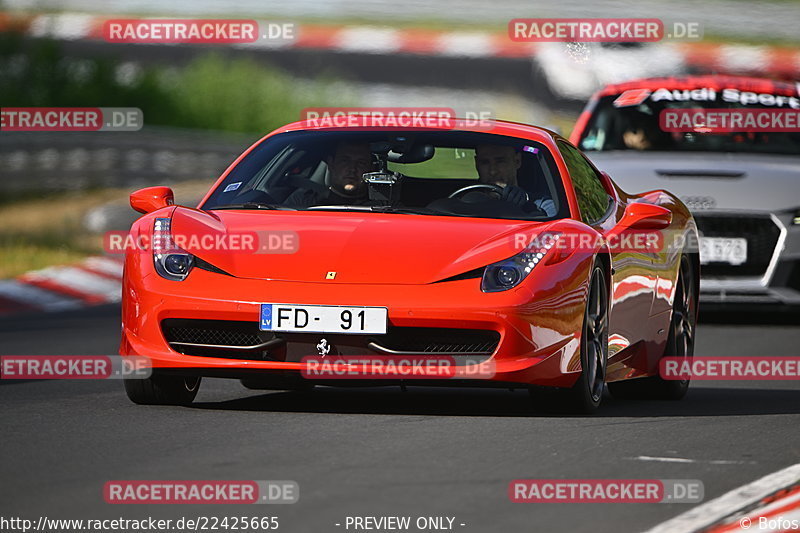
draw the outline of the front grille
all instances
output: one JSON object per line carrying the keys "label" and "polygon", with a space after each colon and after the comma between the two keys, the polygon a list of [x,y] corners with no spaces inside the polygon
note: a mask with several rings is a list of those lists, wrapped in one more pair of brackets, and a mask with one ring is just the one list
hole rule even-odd
{"label": "front grille", "polygon": [[361,355],[367,353],[380,355],[403,354],[459,355],[491,355],[496,349],[500,340],[500,333],[491,330],[448,328],[401,327],[389,326],[386,335],[355,335],[307,333],[273,333],[259,330],[258,322],[184,319],[164,319],[161,324],[163,335],[173,350],[186,355],[251,360],[293,360],[294,355],[306,356],[316,354],[316,344],[324,337],[343,354]]}
{"label": "front grille", "polygon": [[695,219],[701,235],[707,237],[730,237],[745,238],[747,242],[747,261],[740,265],[733,265],[717,262],[704,264],[701,269],[703,277],[745,277],[762,276],[766,271],[774,252],[780,236],[780,229],[769,215],[728,215],[696,214]]}
{"label": "front grille", "polygon": [[500,333],[490,330],[443,328],[400,327],[390,327],[386,335],[376,337],[372,340],[381,347],[395,352],[443,354],[482,354],[489,355],[496,349],[500,339]]}
{"label": "front grille", "polygon": [[256,331],[252,330],[252,323],[242,323],[246,327],[231,327],[230,322],[218,321],[222,324],[210,325],[200,327],[193,325],[180,326],[164,324],[165,336],[169,342],[180,343],[202,344],[232,346],[246,346],[255,345],[261,342]]}
{"label": "front grille", "polygon": [[259,330],[257,322],[213,320],[181,319],[164,319],[161,324],[163,336],[172,348],[182,354],[209,357],[264,360],[268,358],[268,350],[262,347],[266,343],[276,337],[270,332],[263,332]]}

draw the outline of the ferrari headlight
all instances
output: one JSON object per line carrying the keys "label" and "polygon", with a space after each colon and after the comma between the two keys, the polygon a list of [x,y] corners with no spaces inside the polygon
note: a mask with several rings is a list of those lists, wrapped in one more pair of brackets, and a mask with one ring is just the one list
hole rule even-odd
{"label": "ferrari headlight", "polygon": [[495,272],[495,277],[498,285],[502,287],[512,287],[518,283],[520,279],[520,274],[518,269],[513,267],[503,265],[498,267]]}
{"label": "ferrari headlight", "polygon": [[194,257],[180,248],[175,244],[171,234],[171,218],[157,218],[154,223],[153,236],[153,259],[156,272],[165,279],[176,281],[183,281],[188,275],[194,264]]}
{"label": "ferrari headlight", "polygon": [[538,263],[542,261],[550,249],[554,246],[559,238],[559,234],[549,234],[535,238],[531,244],[518,254],[508,259],[490,265],[485,268],[482,280],[481,288],[483,292],[498,292],[508,290],[520,284],[528,275]]}
{"label": "ferrari headlight", "polygon": [[800,225],[800,209],[797,209],[794,213],[792,223],[794,225]]}

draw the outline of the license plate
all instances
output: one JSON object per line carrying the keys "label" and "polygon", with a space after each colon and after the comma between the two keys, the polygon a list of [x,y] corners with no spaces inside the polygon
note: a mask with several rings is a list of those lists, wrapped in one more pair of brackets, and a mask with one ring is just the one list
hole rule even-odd
{"label": "license plate", "polygon": [[260,330],[267,331],[290,332],[325,333],[364,334],[385,334],[387,330],[388,312],[386,307],[362,307],[284,304],[261,304],[260,325]]}
{"label": "license plate", "polygon": [[745,263],[747,259],[747,240],[743,238],[702,237],[700,240],[700,260],[701,264],[705,264],[713,262],[722,262],[734,265],[739,265]]}

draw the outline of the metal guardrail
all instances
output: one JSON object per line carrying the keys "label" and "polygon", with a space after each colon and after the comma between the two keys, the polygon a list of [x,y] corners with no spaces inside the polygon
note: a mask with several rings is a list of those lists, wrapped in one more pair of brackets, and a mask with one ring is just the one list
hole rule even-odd
{"label": "metal guardrail", "polygon": [[148,127],[136,132],[0,132],[0,194],[12,194],[17,192],[82,190],[99,187],[142,187],[160,184],[168,184],[191,179],[216,179],[238,155],[259,137],[163,128]]}

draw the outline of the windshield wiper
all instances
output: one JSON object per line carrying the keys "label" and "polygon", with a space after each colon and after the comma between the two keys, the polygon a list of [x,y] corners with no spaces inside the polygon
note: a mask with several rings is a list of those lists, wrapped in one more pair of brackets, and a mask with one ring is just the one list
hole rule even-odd
{"label": "windshield wiper", "polygon": [[313,211],[319,210],[322,211],[329,211],[327,210],[336,211],[370,211],[373,209],[369,206],[355,205],[322,205],[318,206],[313,206],[306,208],[306,210]]}
{"label": "windshield wiper", "polygon": [[409,208],[390,206],[376,206],[354,205],[325,205],[323,206],[312,206],[305,209],[311,211],[351,211],[366,212],[387,213],[408,214],[431,215],[441,214],[427,209],[423,210]]}
{"label": "windshield wiper", "polygon": [[274,210],[296,210],[295,208],[279,205],[262,203],[252,202],[248,202],[240,204],[232,204],[217,206],[210,209],[212,210],[235,209]]}
{"label": "windshield wiper", "polygon": [[442,214],[426,208],[417,209],[401,207],[389,206],[375,206],[370,209],[374,212],[385,213],[407,214],[430,215],[437,215]]}

